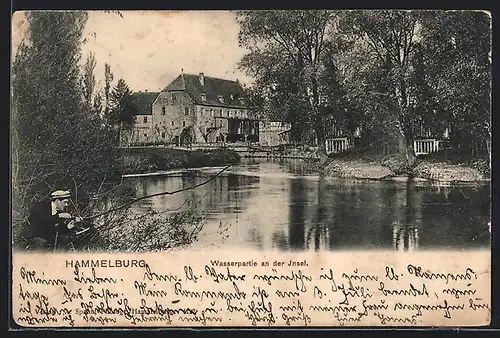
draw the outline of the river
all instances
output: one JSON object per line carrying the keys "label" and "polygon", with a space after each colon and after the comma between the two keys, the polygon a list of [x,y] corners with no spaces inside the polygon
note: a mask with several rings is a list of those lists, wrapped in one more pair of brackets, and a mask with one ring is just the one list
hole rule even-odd
{"label": "river", "polygon": [[[440,184],[427,182],[379,181],[327,178],[308,172],[307,167],[301,160],[293,159],[282,160],[246,159],[203,186],[173,195],[163,195],[145,199],[133,205],[133,213],[140,213],[150,208],[166,213],[185,208],[193,208],[203,215],[205,224],[196,242],[191,245],[196,248],[232,248],[266,250],[356,250],[370,249],[411,250],[488,248],[490,244],[488,225],[490,218],[490,184]],[[129,178],[134,188],[136,198],[161,192],[188,188],[205,181],[221,169],[215,168],[201,170],[179,171],[168,176],[156,176]]]}

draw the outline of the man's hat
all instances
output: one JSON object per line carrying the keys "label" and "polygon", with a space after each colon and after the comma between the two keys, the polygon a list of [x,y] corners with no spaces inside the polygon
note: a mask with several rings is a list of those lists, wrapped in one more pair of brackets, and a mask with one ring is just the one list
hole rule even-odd
{"label": "man's hat", "polygon": [[51,193],[51,198],[52,200],[61,199],[70,198],[71,196],[71,195],[70,191],[62,190],[58,190]]}

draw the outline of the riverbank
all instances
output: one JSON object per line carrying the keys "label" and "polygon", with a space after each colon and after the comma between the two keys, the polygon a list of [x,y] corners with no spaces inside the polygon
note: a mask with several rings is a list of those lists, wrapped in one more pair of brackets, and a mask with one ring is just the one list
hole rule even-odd
{"label": "riverbank", "polygon": [[[417,164],[413,169],[413,177],[434,181],[451,182],[479,182],[489,180],[490,176],[489,162],[484,158],[465,158],[449,153],[422,155],[417,160]],[[399,163],[397,156],[386,156],[378,154],[358,153],[338,155],[328,158],[324,164],[316,163],[313,165],[318,172],[327,176],[342,178],[346,178],[379,180],[391,178],[402,174],[402,170]]]}
{"label": "riverbank", "polygon": [[236,152],[232,150],[222,148],[210,150],[192,150],[194,151],[165,148],[121,148],[122,174],[141,173],[148,173],[173,169],[186,168],[190,168],[211,167],[239,163],[240,159],[240,155]]}

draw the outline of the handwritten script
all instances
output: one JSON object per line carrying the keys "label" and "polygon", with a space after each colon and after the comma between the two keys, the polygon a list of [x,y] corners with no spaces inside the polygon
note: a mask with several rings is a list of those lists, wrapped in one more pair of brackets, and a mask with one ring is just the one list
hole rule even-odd
{"label": "handwritten script", "polygon": [[405,254],[394,253],[290,254],[261,255],[257,254],[219,254],[214,252],[206,255],[190,253],[130,255],[83,254],[69,255],[14,254],[12,299],[14,320],[21,326],[29,327],[52,326],[348,326],[371,325],[387,326],[458,325],[483,325],[490,322],[489,252]]}

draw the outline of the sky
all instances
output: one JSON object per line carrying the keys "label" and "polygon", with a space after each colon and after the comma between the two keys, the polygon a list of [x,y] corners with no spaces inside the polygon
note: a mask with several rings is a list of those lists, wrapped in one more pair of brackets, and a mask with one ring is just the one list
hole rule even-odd
{"label": "sky", "polygon": [[[252,80],[236,68],[238,62],[247,51],[238,46],[238,26],[235,13],[227,11],[121,11],[122,17],[115,13],[90,11],[84,35],[87,41],[82,47],[82,62],[90,51],[95,53],[97,64],[95,71],[98,86],[102,87],[104,82],[104,64],[108,62],[114,75],[114,84],[120,78],[124,79],[133,91],[158,91],[165,87],[183,71],[190,74],[204,73],[205,75],[239,81],[248,85]],[[14,55],[17,46],[27,31],[27,24],[23,13],[16,12],[13,17],[12,45]]]}

